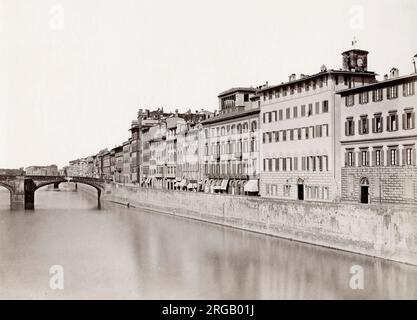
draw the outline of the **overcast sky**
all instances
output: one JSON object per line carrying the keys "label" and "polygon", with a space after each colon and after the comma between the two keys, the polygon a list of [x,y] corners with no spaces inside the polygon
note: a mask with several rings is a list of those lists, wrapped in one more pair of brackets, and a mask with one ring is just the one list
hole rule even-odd
{"label": "overcast sky", "polygon": [[268,81],[272,84],[287,80],[290,73],[312,74],[319,71],[322,64],[330,68],[341,68],[341,52],[350,48],[352,39],[356,35],[358,48],[370,51],[368,68],[380,74],[387,73],[390,67],[397,66],[402,74],[413,72],[412,56],[417,53],[417,0],[320,1],[234,0],[219,1],[177,0],[173,1],[105,0],[0,0],[0,168],[51,164],[66,165],[69,160],[94,154],[104,147],[113,147],[129,137],[128,129],[139,108],[152,108],[163,107],[167,110],[208,109],[213,111],[217,106],[217,93],[235,86],[256,86]]}

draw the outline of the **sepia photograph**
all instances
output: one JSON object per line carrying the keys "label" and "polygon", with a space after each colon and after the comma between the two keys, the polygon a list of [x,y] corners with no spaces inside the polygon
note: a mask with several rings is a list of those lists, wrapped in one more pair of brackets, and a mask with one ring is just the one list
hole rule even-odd
{"label": "sepia photograph", "polygon": [[239,0],[0,0],[0,300],[135,300],[155,302],[150,319],[199,319],[208,318],[263,319],[261,301],[296,300],[417,300],[417,40],[417,0],[261,0],[257,1]]}

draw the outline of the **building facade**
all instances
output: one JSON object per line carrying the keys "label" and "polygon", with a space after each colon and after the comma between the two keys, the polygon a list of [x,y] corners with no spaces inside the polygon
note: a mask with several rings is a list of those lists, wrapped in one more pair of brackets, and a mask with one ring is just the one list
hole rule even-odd
{"label": "building facade", "polygon": [[397,69],[393,68],[383,81],[361,87],[344,90],[339,92],[342,99],[340,125],[344,129],[341,139],[341,145],[340,156],[343,160],[341,169],[342,175],[342,200],[365,203],[410,203],[415,204],[417,200],[417,176],[416,157],[417,129],[415,123],[415,112],[417,108],[417,97],[416,92],[417,73],[405,76],[399,76]]}
{"label": "building facade", "polygon": [[212,192],[235,194],[249,194],[258,195],[259,173],[259,108],[256,99],[256,88],[233,88],[219,94],[219,113],[212,117],[202,122],[202,129],[200,134],[201,144],[200,168],[203,179],[203,191]]}
{"label": "building facade", "polygon": [[341,183],[339,147],[340,129],[340,110],[341,98],[335,92],[347,88],[358,87],[375,82],[375,73],[367,71],[367,51],[353,49],[343,53],[343,70],[329,70],[323,65],[319,73],[312,75],[301,75],[297,79],[295,74],[290,75],[288,82],[273,86],[268,86],[259,90],[260,99],[262,139],[261,154],[262,162],[260,196],[297,200],[324,201],[337,201],[340,197]]}

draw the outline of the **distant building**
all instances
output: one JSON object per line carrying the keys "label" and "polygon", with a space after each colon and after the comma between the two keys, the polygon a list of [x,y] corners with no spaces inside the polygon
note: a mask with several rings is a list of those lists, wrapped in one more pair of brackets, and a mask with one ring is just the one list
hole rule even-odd
{"label": "distant building", "polygon": [[417,107],[417,98],[416,91],[417,73],[400,77],[397,69],[392,68],[390,76],[386,75],[384,80],[376,83],[344,90],[338,92],[342,98],[340,124],[342,129],[340,156],[343,160],[341,169],[342,175],[342,200],[365,203],[417,203],[417,176],[416,155],[417,133],[415,114]]}
{"label": "distant building", "polygon": [[31,176],[58,176],[58,167],[55,165],[50,165],[48,166],[32,166],[28,167],[25,169],[26,175]]}

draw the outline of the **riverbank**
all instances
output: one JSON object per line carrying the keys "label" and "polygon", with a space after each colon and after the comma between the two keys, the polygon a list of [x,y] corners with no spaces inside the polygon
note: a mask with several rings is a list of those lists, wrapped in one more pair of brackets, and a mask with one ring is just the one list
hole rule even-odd
{"label": "riverbank", "polygon": [[[400,262],[417,265],[417,219],[416,208],[404,206],[384,206],[338,203],[286,201],[253,197],[235,196],[139,188],[139,187],[111,184],[106,187],[106,191],[102,195],[102,200],[109,201],[178,216],[186,217],[260,233],[332,248],[353,252]],[[78,188],[96,197],[96,190],[79,184]]]}

